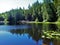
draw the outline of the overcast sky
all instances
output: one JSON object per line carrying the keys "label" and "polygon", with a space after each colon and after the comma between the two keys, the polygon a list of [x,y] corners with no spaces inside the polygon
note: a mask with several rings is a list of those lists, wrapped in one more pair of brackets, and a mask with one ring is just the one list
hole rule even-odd
{"label": "overcast sky", "polygon": [[[0,0],[0,13],[11,10],[11,9],[15,9],[21,7],[21,8],[25,7],[25,9],[27,9],[29,4],[32,5],[32,3],[36,2],[38,0]],[[39,2],[42,2],[42,0],[39,0]]]}

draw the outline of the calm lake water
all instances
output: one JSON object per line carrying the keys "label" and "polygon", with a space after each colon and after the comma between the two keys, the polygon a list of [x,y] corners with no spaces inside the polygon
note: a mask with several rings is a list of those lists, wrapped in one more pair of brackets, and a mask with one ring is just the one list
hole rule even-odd
{"label": "calm lake water", "polygon": [[17,26],[13,25],[0,25],[0,45],[60,45],[60,40],[53,39],[41,38],[42,34],[43,35],[42,31],[45,30],[52,30],[57,31],[55,30],[60,30],[60,25],[52,24],[23,24],[19,25],[15,25]]}

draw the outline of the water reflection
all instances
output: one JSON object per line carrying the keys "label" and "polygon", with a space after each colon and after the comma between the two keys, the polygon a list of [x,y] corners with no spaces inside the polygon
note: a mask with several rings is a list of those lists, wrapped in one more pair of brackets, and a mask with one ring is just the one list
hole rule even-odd
{"label": "water reflection", "polygon": [[[48,31],[46,30],[51,30],[56,31],[60,28],[56,27],[58,26],[54,24],[48,24],[50,25],[46,24],[25,24],[27,25],[14,26],[16,27],[12,26],[12,27],[7,26],[6,28],[9,28],[7,29],[9,31],[5,31],[7,30],[5,29],[4,28],[5,28],[3,25],[1,30],[0,28],[0,44],[3,45],[59,45],[60,44],[60,40],[53,39],[43,38],[42,39],[43,31],[43,30]],[[10,28],[12,29],[9,29]],[[3,30],[4,29],[4,32]]]}
{"label": "water reflection", "polygon": [[60,45],[60,40],[58,40],[54,39],[53,41],[53,45]]}
{"label": "water reflection", "polygon": [[57,31],[58,28],[56,24],[49,24],[49,30]]}
{"label": "water reflection", "polygon": [[9,31],[13,34],[21,34],[19,35],[24,34],[26,33],[29,34],[29,37],[33,36],[31,37],[36,41],[37,41],[41,38],[42,32],[42,26],[44,25],[40,24],[37,24],[39,25],[32,24],[31,26],[30,24],[31,28],[23,29],[24,30],[20,29],[15,30],[11,30]]}
{"label": "water reflection", "polygon": [[53,31],[51,30],[56,31],[58,30],[58,26],[55,24],[43,24],[43,30],[47,30],[45,31],[49,30]]}
{"label": "water reflection", "polygon": [[46,38],[44,39],[43,40],[43,45],[53,45],[52,42],[52,40]]}

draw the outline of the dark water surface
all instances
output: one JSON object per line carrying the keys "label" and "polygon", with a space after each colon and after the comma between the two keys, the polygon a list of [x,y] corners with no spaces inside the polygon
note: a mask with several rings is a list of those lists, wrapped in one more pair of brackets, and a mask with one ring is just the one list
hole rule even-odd
{"label": "dark water surface", "polygon": [[60,29],[60,27],[55,24],[48,24],[50,25],[44,24],[22,24],[20,25],[15,25],[17,26],[13,25],[0,25],[0,45],[60,45],[60,40],[53,39],[41,38],[42,34],[43,35],[42,31],[45,30],[52,30],[57,31],[55,30],[60,30],[59,27]]}

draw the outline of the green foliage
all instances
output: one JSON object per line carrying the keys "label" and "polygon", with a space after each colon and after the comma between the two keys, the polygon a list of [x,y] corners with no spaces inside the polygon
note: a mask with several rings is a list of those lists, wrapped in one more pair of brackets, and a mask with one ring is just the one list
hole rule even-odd
{"label": "green foliage", "polygon": [[[43,22],[51,22],[60,21],[60,1],[58,0],[43,0],[44,2],[43,3],[39,3],[39,1],[37,0],[36,2],[32,4],[32,6],[29,5],[27,10],[26,8],[25,10],[24,6],[22,10],[22,8],[17,9],[13,9],[7,12],[3,13],[0,14],[0,16],[1,16],[6,20],[4,21],[8,21],[10,15],[11,16],[12,16],[14,20],[19,21],[15,19],[19,18],[17,19],[21,20],[25,20],[29,21],[29,20],[34,21],[38,22],[36,21]],[[22,16],[23,19],[21,19]],[[30,16],[29,17],[29,15],[30,15]],[[27,18],[28,18],[28,19],[27,20]],[[57,21],[57,19],[58,19],[58,20]]]}

